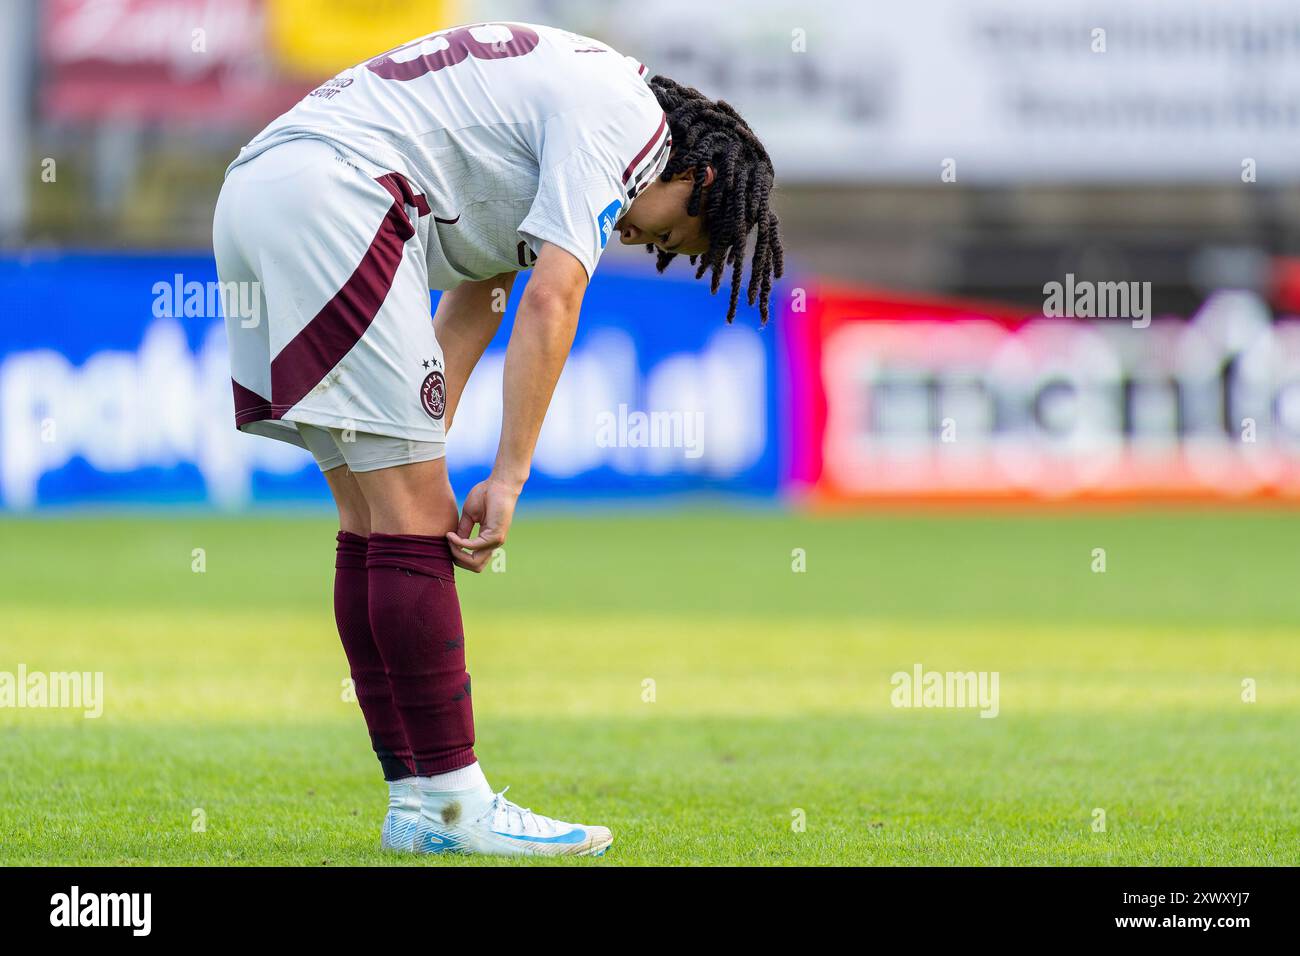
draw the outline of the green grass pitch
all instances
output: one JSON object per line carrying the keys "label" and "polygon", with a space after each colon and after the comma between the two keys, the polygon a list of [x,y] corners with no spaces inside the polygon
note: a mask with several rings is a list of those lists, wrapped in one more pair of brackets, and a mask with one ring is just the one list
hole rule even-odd
{"label": "green grass pitch", "polygon": [[[550,816],[610,825],[617,841],[604,860],[560,860],[557,865],[684,864],[1220,864],[1300,864],[1300,582],[1297,572],[1300,514],[1274,510],[813,515],[698,505],[687,511],[520,512],[500,572],[459,576],[475,695],[479,756],[494,787]],[[0,671],[103,671],[106,703],[99,720],[64,710],[0,709],[0,864],[141,864],[470,865],[481,860],[391,857],[377,848],[386,794],[356,704],[343,699],[346,667],[329,606],[334,525],[324,514],[225,517],[153,514],[0,520]],[[984,720],[973,710],[893,708],[890,676],[919,664],[929,671],[998,671],[1000,714]],[[1093,548],[1106,549],[1106,572],[1093,572]],[[806,572],[792,571],[795,548],[806,554]],[[1255,702],[1242,701],[1245,680],[1254,681]],[[207,570],[191,567],[201,547]]]}

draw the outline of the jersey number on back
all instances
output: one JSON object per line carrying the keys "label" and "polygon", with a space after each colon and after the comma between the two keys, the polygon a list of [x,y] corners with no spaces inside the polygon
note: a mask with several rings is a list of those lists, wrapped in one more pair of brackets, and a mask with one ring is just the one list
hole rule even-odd
{"label": "jersey number on back", "polygon": [[[428,36],[394,49],[373,59],[366,64],[367,69],[384,79],[407,81],[456,65],[471,56],[481,60],[511,58],[525,55],[537,47],[540,38],[534,31],[516,24],[485,24],[473,25],[503,27],[509,30],[512,39],[505,41],[481,42],[470,33],[472,27],[466,26]],[[445,39],[448,44],[446,48],[403,62],[393,60],[394,55],[421,45],[439,37]]]}

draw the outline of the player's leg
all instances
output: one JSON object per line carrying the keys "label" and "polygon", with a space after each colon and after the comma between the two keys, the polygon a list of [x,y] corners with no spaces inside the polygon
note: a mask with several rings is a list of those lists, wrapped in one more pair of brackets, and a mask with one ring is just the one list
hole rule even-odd
{"label": "player's leg", "polygon": [[341,445],[367,504],[370,521],[370,612],[372,629],[388,669],[395,703],[403,721],[417,773],[422,811],[414,848],[420,852],[458,851],[497,854],[600,854],[613,840],[607,828],[569,824],[530,812],[492,792],[475,758],[470,678],[465,666],[463,629],[447,532],[457,527],[458,512],[440,445],[359,435],[350,447]]}
{"label": "player's leg", "polygon": [[361,434],[347,451],[355,480],[366,501],[370,523],[368,556],[370,625],[387,670],[393,698],[411,748],[412,763],[423,784],[450,790],[473,789],[486,792],[486,782],[476,762],[470,679],[465,662],[464,633],[447,533],[456,527],[458,512],[440,445]]}
{"label": "player's leg", "polygon": [[339,504],[341,522],[336,577],[336,615],[375,747],[389,781],[413,769],[404,728],[370,624],[369,570],[364,566],[369,547],[370,515],[354,483],[339,466],[346,463],[327,427],[354,432],[357,421],[392,429],[392,433],[442,444],[444,387],[437,344],[430,321],[427,270],[416,223],[429,209],[402,175],[373,168],[319,141],[296,140],[275,147],[231,171],[223,188],[213,232],[223,278],[255,282],[264,309],[248,323],[226,319],[232,357],[236,419],[239,428],[307,446],[306,438],[325,436],[314,449]]}
{"label": "player's leg", "polygon": [[356,481],[326,429],[300,424],[297,430],[322,469],[339,515],[334,582],[334,609],[337,628],[349,665],[353,688],[389,790],[389,806],[381,830],[381,846],[386,849],[410,850],[418,821],[419,802],[410,750],[401,721],[393,701],[387,673],[372,635],[369,620],[368,574],[366,563],[370,524],[367,505]]}
{"label": "player's leg", "polygon": [[[275,420],[271,341],[292,340],[312,314],[332,298],[368,245],[364,222],[356,236],[339,235],[355,206],[351,196],[338,197],[327,187],[335,181],[332,153],[312,144],[304,154],[299,146],[284,146],[238,170],[224,184],[214,217],[213,240],[219,275],[227,291],[225,316],[231,361],[237,426],[252,432],[296,444],[311,451],[328,482],[339,510],[334,595],[335,622],[348,660],[356,694],[391,795],[383,842],[388,842],[393,802],[409,801],[418,811],[409,749],[369,627],[366,558],[370,522],[364,499],[328,432],[316,426]],[[285,224],[300,222],[300,209],[314,209],[325,221],[304,224],[304,237],[284,230]],[[320,249],[307,249],[305,237],[313,242],[332,242],[333,269],[320,268],[331,259]],[[241,315],[229,307],[251,301],[256,308]],[[385,215],[385,201],[380,195],[372,220]],[[415,826],[412,814],[406,842],[408,850]],[[312,176],[312,163],[330,166]]]}

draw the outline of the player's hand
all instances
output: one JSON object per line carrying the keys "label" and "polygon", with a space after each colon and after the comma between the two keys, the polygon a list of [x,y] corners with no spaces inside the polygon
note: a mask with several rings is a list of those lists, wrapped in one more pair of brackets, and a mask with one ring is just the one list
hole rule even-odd
{"label": "player's hand", "polygon": [[[521,488],[491,476],[475,486],[466,497],[457,530],[447,534],[454,562],[461,567],[479,574],[497,549],[504,545]],[[470,537],[476,523],[479,527],[478,534]]]}

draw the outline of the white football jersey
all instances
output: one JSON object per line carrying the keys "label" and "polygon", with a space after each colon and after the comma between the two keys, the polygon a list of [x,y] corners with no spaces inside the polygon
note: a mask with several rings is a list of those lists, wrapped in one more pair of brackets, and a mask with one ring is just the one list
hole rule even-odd
{"label": "white football jersey", "polygon": [[666,118],[646,80],[647,68],[596,40],[545,26],[515,23],[484,23],[435,32],[336,75],[267,127],[242,150],[231,169],[284,141],[306,138],[324,139],[378,171],[402,172],[427,199],[430,214],[421,216],[416,229],[425,247],[430,288],[447,289],[466,281],[531,267],[544,241],[573,253],[590,275],[621,217],[639,191],[663,171],[672,144]]}

